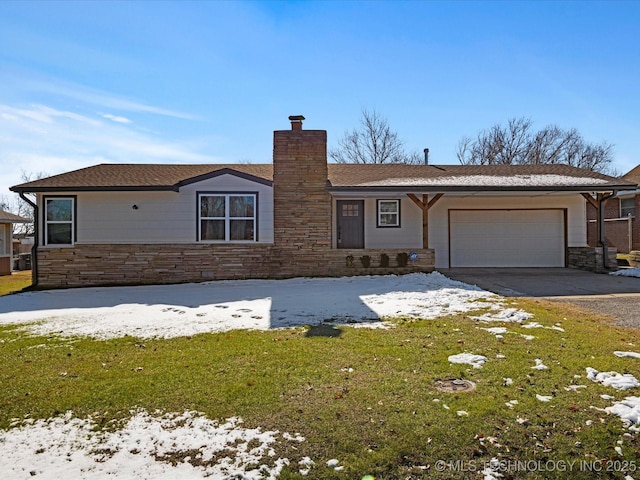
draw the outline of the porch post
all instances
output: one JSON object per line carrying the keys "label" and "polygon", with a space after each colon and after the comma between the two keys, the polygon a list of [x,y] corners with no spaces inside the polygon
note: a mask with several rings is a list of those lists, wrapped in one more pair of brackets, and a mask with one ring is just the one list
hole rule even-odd
{"label": "porch post", "polygon": [[428,194],[422,194],[422,205],[423,203],[422,214],[422,248],[424,249],[429,249],[428,234],[429,230],[428,226],[429,220],[429,215]]}
{"label": "porch post", "polygon": [[440,193],[436,194],[430,201],[427,194],[422,194],[422,200],[418,199],[417,195],[410,193],[406,194],[422,211],[422,249],[428,249],[429,247],[428,236],[429,210],[444,194]]}
{"label": "porch post", "polygon": [[[581,194],[589,204],[593,206],[596,212],[596,242],[599,243],[600,241],[600,232],[601,224],[600,220],[601,216],[601,213],[599,205],[598,200],[593,198],[593,196],[587,193],[581,193]],[[601,194],[596,194],[599,195]]]}

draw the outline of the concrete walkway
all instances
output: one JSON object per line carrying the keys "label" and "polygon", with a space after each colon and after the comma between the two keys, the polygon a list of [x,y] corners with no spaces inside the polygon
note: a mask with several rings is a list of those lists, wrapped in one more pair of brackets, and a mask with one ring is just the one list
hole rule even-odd
{"label": "concrete walkway", "polygon": [[472,284],[489,291],[506,296],[542,298],[548,300],[569,302],[590,310],[613,317],[616,324],[640,328],[640,278],[614,276],[603,274],[597,274],[574,269],[554,268],[455,268],[439,270],[450,278]]}

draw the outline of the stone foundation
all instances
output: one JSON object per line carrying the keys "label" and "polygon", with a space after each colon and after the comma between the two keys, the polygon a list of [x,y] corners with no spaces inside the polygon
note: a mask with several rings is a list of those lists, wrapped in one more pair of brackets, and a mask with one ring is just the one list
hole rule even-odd
{"label": "stone foundation", "polygon": [[603,247],[568,247],[568,267],[573,268],[601,273],[605,273],[609,271],[617,270],[617,262],[616,258],[617,250],[614,248],[608,248],[609,269],[607,271],[603,266]]}
{"label": "stone foundation", "polygon": [[[418,255],[418,260],[403,267],[398,266],[396,260],[397,253],[410,251],[401,249],[351,250],[323,249],[302,251],[293,256],[289,248],[282,250],[270,244],[231,244],[227,245],[195,244],[111,245],[76,245],[70,248],[50,248],[42,247],[38,249],[38,288],[57,288],[108,285],[167,284],[235,279],[257,279],[326,276],[341,276],[387,274],[399,274],[434,270],[434,250],[413,249]],[[389,268],[380,268],[380,253],[386,253],[390,258]],[[368,268],[363,267],[359,258],[365,255],[372,256],[372,265]],[[347,255],[354,256],[353,266],[347,266]]]}

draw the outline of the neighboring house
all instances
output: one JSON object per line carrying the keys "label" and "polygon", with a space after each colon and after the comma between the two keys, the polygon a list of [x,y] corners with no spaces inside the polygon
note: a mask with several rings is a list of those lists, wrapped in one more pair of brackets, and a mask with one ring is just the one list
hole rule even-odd
{"label": "neighboring house", "polygon": [[0,275],[10,275],[12,271],[13,261],[13,247],[12,225],[16,223],[30,223],[29,219],[1,210],[0,211]]}
{"label": "neighboring house", "polygon": [[[292,129],[274,132],[273,164],[224,165],[102,164],[11,187],[13,192],[37,194],[36,255],[33,260],[34,281],[40,288],[107,284],[170,283],[226,279],[367,274],[378,272],[402,272],[454,267],[556,267],[603,268],[596,248],[587,247],[585,195],[603,194],[616,190],[637,188],[634,183],[569,166],[489,166],[373,164],[327,164],[326,130],[302,130],[302,116],[292,116]],[[408,266],[398,266],[398,254],[411,254]],[[391,259],[389,268],[380,267],[383,252]],[[363,268],[360,259],[370,255],[371,268]]]}
{"label": "neighboring house", "polygon": [[[627,253],[633,250],[640,250],[640,191],[637,187],[630,189],[620,189],[610,198],[604,201],[604,226],[605,240],[608,246],[616,248],[618,252]],[[588,205],[587,215],[588,227],[588,245],[593,246],[599,246],[598,224],[596,219],[597,213],[595,206]],[[640,184],[640,164],[620,178],[630,183]]]}

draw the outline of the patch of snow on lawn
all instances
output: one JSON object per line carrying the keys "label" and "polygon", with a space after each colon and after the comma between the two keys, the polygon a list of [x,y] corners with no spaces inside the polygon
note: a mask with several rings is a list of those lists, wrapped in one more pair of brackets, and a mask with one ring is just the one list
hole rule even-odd
{"label": "patch of snow on lawn", "polygon": [[530,368],[540,370],[546,370],[549,368],[545,365],[544,365],[542,360],[538,358],[535,360],[536,365]]}
{"label": "patch of snow on lawn", "polygon": [[564,332],[565,330],[557,324],[553,326],[549,327],[546,327],[539,323],[534,321],[531,321],[531,322],[521,325],[522,327],[527,329],[540,328],[555,330],[557,331]]}
{"label": "patch of snow on lawn", "polygon": [[490,334],[498,336],[502,335],[508,332],[508,329],[505,327],[493,327],[489,328],[483,328],[483,330],[487,330]]}
{"label": "patch of snow on lawn", "polygon": [[577,392],[581,389],[587,388],[587,386],[585,385],[570,385],[564,388],[565,391],[572,391]]}
{"label": "patch of snow on lawn", "polygon": [[614,272],[610,272],[609,275],[619,276],[636,277],[640,277],[640,267],[634,267],[636,268],[621,269]]}
{"label": "patch of snow on lawn", "polygon": [[548,402],[554,397],[550,396],[545,396],[537,394],[536,393],[536,397],[539,401],[544,402]]}
{"label": "patch of snow on lawn", "polygon": [[315,464],[315,462],[309,457],[304,457],[297,463],[299,464],[301,468],[299,470],[300,475],[304,476],[308,475],[311,469]]}
{"label": "patch of snow on lawn", "polygon": [[617,372],[600,372],[590,367],[586,367],[587,374],[587,378],[595,382],[620,390],[626,390],[640,386],[640,382],[631,374],[621,374]]}
{"label": "patch of snow on lawn", "polygon": [[180,480],[208,477],[214,478],[275,479],[289,460],[285,458],[277,458],[273,446],[282,440],[278,432],[242,428],[240,418],[230,418],[223,425],[194,412],[154,416],[144,411],[137,411],[122,428],[114,431],[97,431],[94,420],[74,418],[71,413],[47,420],[29,421],[20,426],[0,432],[0,471],[9,478],[28,478],[35,475],[38,479],[83,478],[101,479],[116,478],[123,480],[153,479]]}
{"label": "patch of snow on lawn", "polygon": [[492,458],[489,463],[481,472],[484,480],[497,480],[504,477],[500,472],[499,474],[500,466],[500,461],[496,458]]}
{"label": "patch of snow on lawn", "polygon": [[621,358],[627,357],[629,358],[633,358],[640,359],[640,353],[632,352],[618,351],[614,351],[614,355]]}
{"label": "patch of snow on lawn", "polygon": [[640,397],[633,396],[631,397],[627,397],[623,400],[614,403],[611,407],[608,407],[604,410],[610,413],[619,416],[628,428],[636,432],[640,432]]}
{"label": "patch of snow on lawn", "polygon": [[522,325],[521,324],[522,328],[530,329],[535,328],[543,328],[545,327],[541,324],[535,321],[532,321]]}
{"label": "patch of snow on lawn", "polygon": [[477,355],[466,353],[459,354],[448,356],[448,362],[455,364],[469,364],[476,368],[482,368],[482,365],[487,361],[487,357],[481,355]]}
{"label": "patch of snow on lawn", "polygon": [[24,324],[25,329],[37,335],[86,336],[101,339],[117,338],[128,335],[140,338],[168,338],[237,329],[256,329],[261,330],[319,324],[330,319],[332,323],[374,327],[386,326],[385,319],[399,317],[431,319],[487,307],[500,308],[503,298],[474,286],[452,280],[437,272],[428,274],[418,273],[400,276],[393,275],[332,278],[299,278],[283,280],[250,280],[220,281],[192,284],[164,285],[128,287],[107,287],[30,292],[0,297],[0,324]]}
{"label": "patch of snow on lawn", "polygon": [[533,315],[524,311],[520,309],[512,308],[508,308],[499,311],[498,313],[494,313],[490,312],[479,316],[472,317],[473,319],[481,321],[490,322],[497,321],[502,322],[506,322],[521,323],[526,320],[533,318]]}

